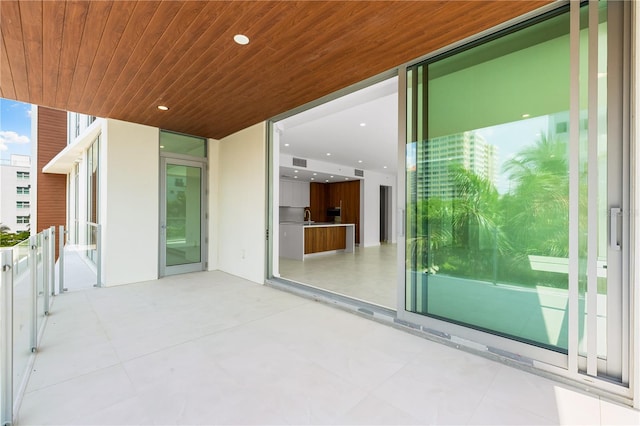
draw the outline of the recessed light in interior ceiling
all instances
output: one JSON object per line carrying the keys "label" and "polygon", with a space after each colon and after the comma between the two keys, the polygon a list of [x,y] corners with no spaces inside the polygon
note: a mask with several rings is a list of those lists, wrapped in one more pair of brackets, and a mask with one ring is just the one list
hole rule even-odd
{"label": "recessed light in interior ceiling", "polygon": [[362,163],[364,161],[362,160],[358,160],[358,163]]}
{"label": "recessed light in interior ceiling", "polygon": [[169,107],[164,105],[159,105],[156,107],[160,110],[165,111],[169,110]]}
{"label": "recessed light in interior ceiling", "polygon": [[325,179],[325,182],[329,182],[328,178],[326,181]]}
{"label": "recessed light in interior ceiling", "polygon": [[386,167],[388,166],[383,166],[384,169],[388,168]]}
{"label": "recessed light in interior ceiling", "polygon": [[360,124],[361,127],[365,127],[366,125],[367,124],[363,122],[361,123]]}
{"label": "recessed light in interior ceiling", "polygon": [[299,171],[298,170],[294,170],[294,173],[298,173]]}
{"label": "recessed light in interior ceiling", "polygon": [[312,177],[311,179],[312,181],[316,179]]}
{"label": "recessed light in interior ceiling", "polygon": [[233,38],[236,43],[242,45],[246,45],[249,43],[249,39],[246,35],[240,34],[236,34]]}
{"label": "recessed light in interior ceiling", "polygon": [[331,156],[331,153],[327,152],[329,153],[326,153],[327,156]]}
{"label": "recessed light in interior ceiling", "polygon": [[318,174],[315,172],[312,174],[315,176]]}
{"label": "recessed light in interior ceiling", "polygon": [[285,143],[284,145],[285,147],[289,147],[291,145],[289,143]]}

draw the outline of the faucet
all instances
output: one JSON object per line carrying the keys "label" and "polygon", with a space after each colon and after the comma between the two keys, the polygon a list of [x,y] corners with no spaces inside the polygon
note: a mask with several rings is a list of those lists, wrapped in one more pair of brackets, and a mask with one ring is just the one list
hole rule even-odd
{"label": "faucet", "polygon": [[307,212],[308,214],[308,224],[311,224],[311,213],[309,209],[305,209],[304,212],[304,216],[303,220],[305,220],[307,216]]}

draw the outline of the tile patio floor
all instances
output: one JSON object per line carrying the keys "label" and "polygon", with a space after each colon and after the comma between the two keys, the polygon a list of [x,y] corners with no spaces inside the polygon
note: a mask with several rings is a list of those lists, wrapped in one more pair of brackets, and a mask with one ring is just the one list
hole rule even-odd
{"label": "tile patio floor", "polygon": [[536,424],[640,424],[640,413],[578,390],[463,351],[451,348],[323,304],[219,272],[202,272],[118,287],[72,291],[56,298],[19,414],[19,425],[44,424],[120,425],[131,424],[350,424]]}

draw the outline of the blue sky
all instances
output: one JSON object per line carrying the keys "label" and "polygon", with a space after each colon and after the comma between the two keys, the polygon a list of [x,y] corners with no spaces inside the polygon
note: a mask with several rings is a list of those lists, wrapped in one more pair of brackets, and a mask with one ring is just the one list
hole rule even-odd
{"label": "blue sky", "polygon": [[0,158],[5,159],[9,159],[12,154],[31,155],[31,105],[6,99],[0,98]]}

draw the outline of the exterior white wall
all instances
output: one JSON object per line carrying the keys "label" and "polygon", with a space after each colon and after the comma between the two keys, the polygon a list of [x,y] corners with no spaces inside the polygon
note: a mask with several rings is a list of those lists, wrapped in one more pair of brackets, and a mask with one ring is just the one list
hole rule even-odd
{"label": "exterior white wall", "polygon": [[159,239],[159,129],[151,127],[115,120],[106,120],[101,140],[100,209],[100,221],[102,225],[103,247],[102,259],[104,284],[108,286],[158,279]]}
{"label": "exterior white wall", "polygon": [[396,228],[395,214],[397,205],[395,196],[396,186],[396,177],[392,175],[382,174],[369,171],[365,171],[365,178],[360,184],[364,186],[360,193],[362,198],[361,204],[361,237],[360,244],[365,247],[379,245],[380,241],[379,237],[380,233],[380,186],[387,186],[391,187],[391,200],[392,204],[391,213],[391,231],[392,242],[396,243]]}
{"label": "exterior white wall", "polygon": [[211,164],[210,169],[217,173],[219,184],[218,231],[218,269],[254,282],[263,283],[265,278],[266,190],[266,123],[262,122],[220,140],[218,166]]}
{"label": "exterior white wall", "polygon": [[219,251],[218,247],[219,237],[219,215],[220,203],[219,199],[220,187],[218,172],[218,165],[220,161],[220,141],[213,139],[209,139],[207,144],[208,148],[208,162],[209,166],[208,175],[208,211],[207,209],[208,219],[207,223],[208,247],[208,270],[210,271],[218,269],[218,261]]}

